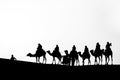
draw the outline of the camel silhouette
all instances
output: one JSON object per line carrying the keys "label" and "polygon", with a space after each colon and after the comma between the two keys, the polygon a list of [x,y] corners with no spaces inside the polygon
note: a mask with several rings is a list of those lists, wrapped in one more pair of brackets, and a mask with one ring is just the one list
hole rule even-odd
{"label": "camel silhouette", "polygon": [[56,63],[55,57],[56,58],[60,61],[58,63],[62,62],[61,61],[62,56],[59,50],[59,46],[57,44],[56,46],[52,53],[50,52],[52,51],[48,50],[47,53],[53,57],[52,65],[55,61],[55,65]]}
{"label": "camel silhouette", "polygon": [[[94,63],[96,66],[96,64],[100,64],[100,60],[101,62],[101,66],[102,64],[102,57],[104,53],[104,49],[103,49],[99,52],[101,52],[101,55],[97,55],[94,50],[90,50],[91,54],[91,55],[95,57],[95,61]],[[99,59],[99,63],[98,63],[97,58]]]}
{"label": "camel silhouette", "polygon": [[107,66],[110,60],[111,57],[111,64],[113,64],[113,53],[110,46],[112,46],[112,43],[107,42],[106,47],[104,52],[105,58],[105,63]]}
{"label": "camel silhouette", "polygon": [[78,53],[82,59],[83,61],[82,60],[83,66],[84,66],[85,61],[84,63],[85,59],[88,59],[88,65],[91,64],[90,57],[89,50],[87,46],[86,45],[83,53],[82,55],[81,52],[78,52]]}
{"label": "camel silhouette", "polygon": [[37,50],[35,54],[28,53],[27,56],[32,57],[36,57],[36,63],[40,63],[40,57],[44,56],[43,57],[43,62],[41,63],[45,63],[44,62],[46,63],[46,53],[42,48],[42,45],[40,44],[38,44],[38,46]]}
{"label": "camel silhouette", "polygon": [[[100,64],[100,61],[102,65],[102,58],[104,51],[104,49],[100,49],[100,44],[98,42],[96,45],[96,49],[94,50],[90,50],[91,55],[95,57],[95,61],[94,64],[97,65],[95,64]],[[99,61],[98,63],[97,59],[98,57]]]}
{"label": "camel silhouette", "polygon": [[32,57],[36,57],[36,63],[40,63],[40,57],[44,56],[43,57],[43,62],[41,63],[45,63],[44,62],[46,63],[46,57],[45,55],[37,56],[36,54],[28,53],[27,56]]}

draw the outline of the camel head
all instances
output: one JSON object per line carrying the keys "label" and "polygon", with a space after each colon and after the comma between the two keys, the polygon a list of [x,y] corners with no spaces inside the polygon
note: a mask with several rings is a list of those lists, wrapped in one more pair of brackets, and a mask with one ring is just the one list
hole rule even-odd
{"label": "camel head", "polygon": [[53,55],[52,54],[49,49],[47,52],[49,55]]}
{"label": "camel head", "polygon": [[80,51],[78,53],[82,58],[82,55]]}
{"label": "camel head", "polygon": [[28,53],[27,56],[32,57],[32,54],[30,53]]}
{"label": "camel head", "polygon": [[67,56],[68,54],[68,50],[66,50],[64,51]]}
{"label": "camel head", "polygon": [[90,50],[90,52],[93,56],[94,54],[94,50]]}
{"label": "camel head", "polygon": [[47,52],[47,53],[51,53],[49,49]]}
{"label": "camel head", "polygon": [[102,48],[101,53],[104,54],[105,50],[103,49]]}

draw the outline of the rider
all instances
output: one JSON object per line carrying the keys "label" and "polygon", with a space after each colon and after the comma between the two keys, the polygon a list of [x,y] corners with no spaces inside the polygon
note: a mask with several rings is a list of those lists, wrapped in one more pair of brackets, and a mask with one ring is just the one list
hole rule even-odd
{"label": "rider", "polygon": [[11,60],[16,60],[16,59],[12,53],[10,61]]}

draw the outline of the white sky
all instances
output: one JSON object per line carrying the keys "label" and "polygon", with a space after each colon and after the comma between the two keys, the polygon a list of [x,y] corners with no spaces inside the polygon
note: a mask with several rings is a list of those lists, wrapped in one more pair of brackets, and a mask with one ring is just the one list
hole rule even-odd
{"label": "white sky", "polygon": [[0,56],[4,58],[10,58],[10,55],[13,54],[19,59],[24,60],[33,60],[25,56],[29,52],[34,53],[36,50],[38,42],[42,44],[44,49],[47,50],[53,50],[57,43],[60,47],[61,52],[63,53],[63,51],[67,49],[70,51],[74,43],[79,51],[83,51],[85,45],[88,45],[89,49],[94,49],[96,44],[96,42],[100,42],[102,48],[104,48],[106,44],[107,41],[112,42],[112,49],[114,53],[114,63],[120,63],[120,50],[119,46],[120,42],[120,1],[118,0],[0,0]]}

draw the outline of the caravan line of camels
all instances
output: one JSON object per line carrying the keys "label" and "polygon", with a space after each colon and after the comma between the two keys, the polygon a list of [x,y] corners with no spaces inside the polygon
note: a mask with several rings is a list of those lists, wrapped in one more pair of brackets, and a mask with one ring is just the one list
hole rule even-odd
{"label": "caravan line of camels", "polygon": [[100,44],[98,43],[96,43],[96,47],[94,51],[93,49],[91,50],[90,51],[86,45],[83,54],[81,51],[77,51],[76,48],[76,47],[74,44],[71,51],[70,52],[69,54],[68,50],[63,51],[65,52],[65,55],[61,55],[60,50],[59,52],[59,47],[57,44],[54,50],[53,51],[52,53],[50,50],[46,51],[43,49],[41,44],[38,44],[37,50],[36,50],[35,54],[28,53],[27,56],[31,57],[35,57],[36,59],[36,63],[40,63],[40,58],[43,57],[43,61],[42,63],[46,64],[47,58],[46,59],[46,54],[48,54],[53,57],[52,64],[56,64],[56,57],[59,61],[58,64],[64,65],[75,66],[80,64],[80,60],[79,57],[83,58],[82,59],[82,64],[85,65],[85,61],[87,58],[88,62],[88,65],[91,65],[91,61],[90,59],[92,55],[95,59],[94,58],[94,63],[95,65],[99,65],[101,64],[102,66],[103,60],[103,55],[105,58],[105,65],[106,65],[110,64],[108,63],[113,64],[113,53],[111,49],[112,43],[107,42],[107,45],[106,43],[105,49],[101,49]]}

